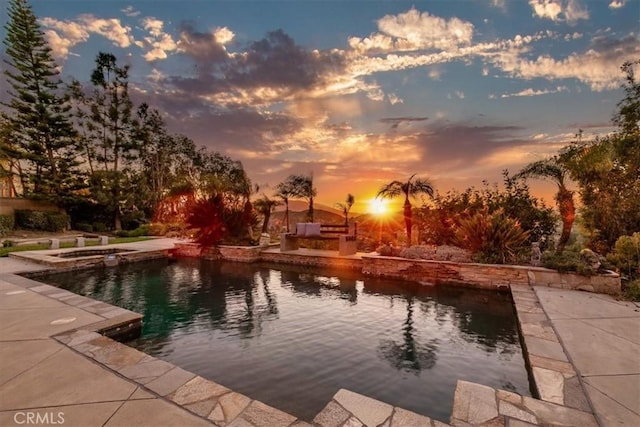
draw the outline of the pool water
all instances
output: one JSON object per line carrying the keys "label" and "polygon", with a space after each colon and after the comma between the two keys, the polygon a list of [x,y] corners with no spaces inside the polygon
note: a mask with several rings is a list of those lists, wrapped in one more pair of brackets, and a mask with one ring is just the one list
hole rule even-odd
{"label": "pool water", "polygon": [[308,421],[314,417],[341,387],[448,423],[457,380],[462,379],[529,396],[529,384],[510,295],[480,290],[448,287],[425,287],[415,283],[371,278],[348,272],[300,268],[278,265],[214,262],[188,259],[171,262],[164,260],[124,265],[114,269],[91,270],[51,275],[39,280],[100,300],[144,314],[142,337],[129,344],[145,352]]}

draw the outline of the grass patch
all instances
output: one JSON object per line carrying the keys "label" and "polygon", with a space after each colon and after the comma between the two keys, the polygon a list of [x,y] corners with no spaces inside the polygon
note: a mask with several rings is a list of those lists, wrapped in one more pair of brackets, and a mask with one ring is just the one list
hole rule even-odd
{"label": "grass patch", "polygon": [[[9,253],[26,251],[43,250],[49,249],[50,244],[42,244],[24,245],[16,246],[0,247],[0,257],[6,257]],[[144,236],[139,237],[118,237],[109,239],[109,244],[116,244],[129,243],[148,240],[152,237]],[[75,248],[75,242],[60,242],[60,248]],[[99,241],[95,240],[85,240],[85,246],[98,246]]]}

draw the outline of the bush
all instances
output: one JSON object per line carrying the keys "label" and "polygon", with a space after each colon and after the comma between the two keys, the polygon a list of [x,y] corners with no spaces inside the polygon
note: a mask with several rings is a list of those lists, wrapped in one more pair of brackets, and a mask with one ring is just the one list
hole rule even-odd
{"label": "bush", "polygon": [[155,236],[163,236],[167,233],[168,229],[168,225],[160,223],[153,223],[148,225],[148,230],[150,235]]}
{"label": "bush", "polygon": [[13,230],[13,229],[15,225],[15,220],[13,215],[0,215],[0,237],[3,237],[7,235],[9,231]]}
{"label": "bush", "polygon": [[82,222],[78,223],[77,223],[74,228],[79,231],[90,233],[93,232],[93,226],[90,224]]}
{"label": "bush", "polygon": [[145,236],[149,235],[149,227],[148,225],[144,225],[139,227],[134,230],[120,230],[115,233],[119,237],[138,237]]}
{"label": "bush", "polygon": [[470,251],[453,246],[447,245],[438,246],[432,245],[417,245],[402,249],[399,255],[401,257],[411,259],[420,259],[440,261],[465,262],[472,262],[472,256]]}
{"label": "bush", "polygon": [[576,245],[565,248],[562,253],[545,252],[542,256],[542,265],[546,268],[557,270],[559,272],[573,272],[587,276],[595,275],[598,270],[597,264],[604,260],[599,255],[587,249],[581,249]]}
{"label": "bush", "polygon": [[105,232],[107,229],[107,227],[105,223],[101,222],[94,222],[92,225],[93,231],[98,232]]}
{"label": "bush", "polygon": [[17,227],[25,229],[36,230],[43,230],[47,227],[47,222],[45,212],[28,210],[15,210],[15,220]]}
{"label": "bush", "polygon": [[57,232],[64,230],[68,225],[70,220],[69,216],[63,213],[44,211],[22,210],[15,210],[15,222],[18,227],[26,229],[35,230]]}
{"label": "bush", "polygon": [[523,231],[518,221],[506,216],[501,208],[490,214],[487,210],[478,213],[467,219],[462,220],[456,233],[456,237],[460,246],[471,251],[478,262],[503,264],[508,262],[515,263],[526,248],[529,232]]}
{"label": "bush", "polygon": [[640,302],[640,279],[627,283],[624,287],[624,294],[625,298],[633,301]]}
{"label": "bush", "polygon": [[121,220],[123,229],[132,231],[138,228],[146,223],[144,212],[140,211],[133,212],[128,212],[123,214]]}
{"label": "bush", "polygon": [[57,232],[65,230],[68,226],[70,222],[70,217],[63,213],[50,212],[46,212],[45,215],[47,219],[47,227],[45,231]]}
{"label": "bush", "polygon": [[613,264],[621,273],[632,279],[640,275],[640,231],[630,236],[620,236],[615,243],[613,252],[607,256],[607,260]]}

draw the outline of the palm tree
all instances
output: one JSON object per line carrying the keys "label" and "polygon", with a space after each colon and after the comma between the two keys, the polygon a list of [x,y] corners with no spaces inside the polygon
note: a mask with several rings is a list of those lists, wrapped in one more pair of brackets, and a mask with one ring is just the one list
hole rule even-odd
{"label": "palm tree", "polygon": [[293,193],[289,181],[283,181],[276,186],[276,197],[282,198],[282,202],[285,206],[285,211],[283,221],[286,225],[287,234],[290,230],[289,209],[289,200]]}
{"label": "palm tree", "polygon": [[346,198],[345,203],[338,203],[337,202],[336,207],[342,211],[345,217],[345,226],[349,227],[348,226],[348,218],[349,212],[353,205],[355,201],[355,197],[351,194],[349,193]]}
{"label": "palm tree", "polygon": [[419,194],[423,193],[432,198],[434,193],[433,187],[429,180],[417,178],[414,181],[415,173],[405,182],[395,180],[383,186],[379,191],[376,197],[389,198],[393,198],[403,194],[405,198],[403,209],[403,214],[405,222],[407,235],[407,242],[408,246],[411,246],[412,229],[412,206],[409,198],[414,198]]}
{"label": "palm tree", "polygon": [[280,204],[280,202],[276,200],[271,199],[267,196],[263,194],[263,197],[254,201],[254,208],[264,217],[261,233],[268,233],[268,226],[270,218],[271,213],[276,206]]}
{"label": "palm tree", "polygon": [[564,249],[569,239],[573,223],[575,219],[575,206],[573,196],[575,192],[570,190],[564,185],[568,175],[568,171],[559,161],[558,157],[553,157],[548,159],[536,161],[525,166],[514,178],[532,178],[549,179],[557,185],[558,191],[554,197],[558,206],[563,225],[561,234],[556,251],[556,253],[561,253]]}
{"label": "palm tree", "polygon": [[[289,198],[304,198],[308,199],[309,205],[307,216],[307,222],[313,222],[313,214],[314,210],[313,205],[313,200],[317,193],[317,191],[313,186],[313,175],[295,175],[295,174],[287,177],[284,181],[277,185],[276,189],[279,197],[286,198],[285,205],[287,205]],[[288,218],[288,210],[287,208],[286,218]]]}

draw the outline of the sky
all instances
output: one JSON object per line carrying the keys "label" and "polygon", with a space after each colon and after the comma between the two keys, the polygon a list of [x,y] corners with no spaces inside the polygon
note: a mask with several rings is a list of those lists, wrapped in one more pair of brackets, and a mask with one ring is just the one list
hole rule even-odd
{"label": "sky", "polygon": [[[393,180],[406,180],[412,175],[429,179],[440,193],[500,181],[503,168],[515,173],[525,164],[548,157],[575,138],[580,129],[586,139],[612,132],[611,118],[623,96],[621,66],[624,61],[640,59],[640,0],[552,0],[326,1],[158,0],[136,1],[94,0],[30,0],[66,82],[72,77],[88,83],[98,52],[112,52],[121,64],[130,64],[130,93],[135,103],[145,102],[162,112],[170,131],[188,136],[197,143],[241,161],[253,183],[261,185],[261,192],[272,196],[274,186],[291,174],[312,174],[318,193],[316,201],[331,206],[344,201],[349,192],[357,199],[353,210],[362,212],[381,186]],[[531,182],[533,193],[552,204],[552,185]],[[3,1],[2,27],[7,22],[6,5]]]}

